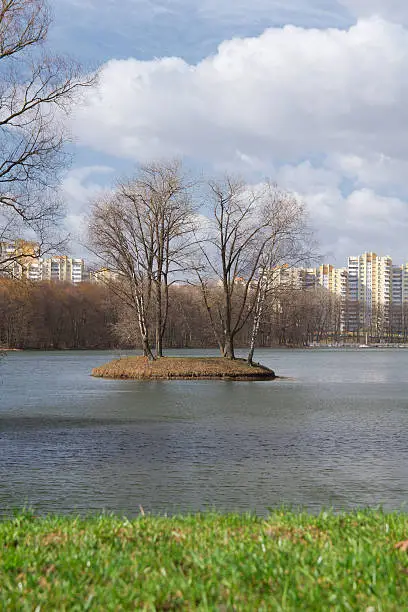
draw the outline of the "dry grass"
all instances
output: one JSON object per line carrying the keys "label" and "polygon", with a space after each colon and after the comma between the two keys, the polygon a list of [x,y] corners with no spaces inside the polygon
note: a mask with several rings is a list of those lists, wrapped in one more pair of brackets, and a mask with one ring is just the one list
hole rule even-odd
{"label": "dry grass", "polygon": [[95,377],[118,379],[157,380],[162,379],[166,380],[175,379],[218,379],[241,380],[266,380],[275,378],[274,371],[260,365],[249,366],[244,360],[232,360],[221,358],[194,358],[166,357],[150,362],[144,357],[127,357],[114,360],[107,364],[93,369],[92,374]]}

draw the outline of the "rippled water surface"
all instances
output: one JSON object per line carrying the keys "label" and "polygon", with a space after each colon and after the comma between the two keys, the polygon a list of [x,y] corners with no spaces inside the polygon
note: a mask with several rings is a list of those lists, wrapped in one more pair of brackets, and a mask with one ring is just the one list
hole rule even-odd
{"label": "rippled water surface", "polygon": [[[257,358],[291,380],[268,382],[178,381],[148,382],[95,380],[89,375],[92,368],[113,358],[114,353],[92,352],[9,353],[0,363],[0,509],[3,513],[27,504],[41,512],[95,512],[103,509],[131,515],[138,513],[140,504],[147,512],[172,512],[210,509],[266,512],[269,507],[284,504],[301,505],[313,510],[329,506],[337,509],[380,504],[387,508],[402,508],[408,499],[408,350],[359,350],[259,351]],[[177,354],[195,354],[179,350]]]}

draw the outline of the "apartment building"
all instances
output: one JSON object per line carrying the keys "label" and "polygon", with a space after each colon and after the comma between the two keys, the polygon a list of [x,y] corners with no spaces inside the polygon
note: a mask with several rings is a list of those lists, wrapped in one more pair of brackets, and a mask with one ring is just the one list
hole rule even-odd
{"label": "apartment building", "polygon": [[76,284],[86,281],[86,276],[85,263],[83,259],[73,258],[65,256],[55,256],[43,260],[40,262],[41,268],[41,280],[57,282],[66,282]]}
{"label": "apartment building", "polygon": [[22,278],[27,277],[29,268],[33,262],[35,262],[38,257],[39,251],[39,245],[35,242],[23,240],[16,240],[9,242],[0,242],[0,271],[1,275],[13,278]]}
{"label": "apartment building", "polygon": [[4,276],[19,279],[26,279],[33,282],[46,281],[65,282],[77,284],[88,280],[88,276],[83,259],[69,257],[64,255],[45,258],[39,257],[39,253],[40,249],[38,243],[19,240],[7,243],[0,243],[0,273]]}
{"label": "apartment building", "polygon": [[348,297],[348,270],[345,268],[336,268],[330,264],[324,264],[315,269],[316,286],[320,286],[342,298],[347,299]]}
{"label": "apartment building", "polygon": [[379,256],[373,252],[367,252],[361,255],[348,257],[348,290],[349,298],[347,321],[349,331],[357,331],[358,329],[371,327],[375,322],[374,318],[380,318],[383,323],[388,324],[392,299],[393,271],[392,259],[388,256]]}
{"label": "apartment building", "polygon": [[89,273],[89,279],[91,283],[100,284],[108,284],[113,281],[116,281],[119,277],[119,273],[113,271],[106,268],[100,269]]}
{"label": "apartment building", "polygon": [[408,263],[398,266],[392,266],[392,289],[391,298],[392,304],[401,306],[408,303]]}
{"label": "apartment building", "polygon": [[[349,256],[346,267],[337,268],[330,264],[323,264],[314,268],[291,268],[287,266],[282,266],[274,270],[275,284],[283,286],[289,286],[305,290],[314,289],[321,287],[340,298],[341,312],[341,326],[344,331],[355,332],[359,330],[387,326],[391,321],[396,329],[401,326],[399,322],[402,316],[403,307],[405,304],[408,317],[408,263],[400,266],[393,265],[391,256],[379,256],[373,252],[367,252],[357,256]],[[400,312],[397,306],[401,306]]]}

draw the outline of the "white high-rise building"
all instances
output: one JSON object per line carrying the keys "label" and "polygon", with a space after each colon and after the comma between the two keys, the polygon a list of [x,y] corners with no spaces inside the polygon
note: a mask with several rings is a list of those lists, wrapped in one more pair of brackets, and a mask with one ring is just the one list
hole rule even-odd
{"label": "white high-rise building", "polygon": [[85,279],[85,264],[83,259],[70,258],[66,256],[55,256],[40,261],[41,269],[41,280],[65,282],[76,284],[83,282]]}
{"label": "white high-rise building", "polygon": [[392,288],[391,301],[393,305],[401,305],[408,304],[408,263],[401,265],[392,267]]}
{"label": "white high-rise building", "polygon": [[33,282],[46,281],[56,281],[77,284],[88,280],[88,275],[86,271],[84,259],[72,258],[65,256],[55,256],[47,258],[38,257],[39,246],[37,244],[23,241],[17,241],[14,243],[0,243],[0,274],[4,276],[16,279],[26,279]]}
{"label": "white high-rise building", "polygon": [[381,317],[383,321],[388,321],[392,298],[393,272],[392,259],[388,256],[380,257],[375,253],[371,252],[348,258],[348,290],[349,294],[348,327],[350,331],[354,331],[362,327],[367,328],[373,323],[373,317]]}

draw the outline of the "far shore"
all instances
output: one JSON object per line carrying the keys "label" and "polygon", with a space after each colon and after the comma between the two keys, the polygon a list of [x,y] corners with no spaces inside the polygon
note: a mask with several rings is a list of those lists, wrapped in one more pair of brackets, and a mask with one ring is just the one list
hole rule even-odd
{"label": "far shore", "polygon": [[243,359],[232,360],[219,357],[163,357],[154,361],[150,361],[145,357],[126,357],[120,359],[116,359],[92,370],[92,376],[101,378],[142,380],[203,379],[211,380],[218,379],[243,381],[248,380],[273,380],[277,378],[274,371],[259,364],[250,365]]}
{"label": "far shore", "polygon": [[[257,347],[257,350],[304,350],[306,351],[324,349],[335,349],[339,350],[350,349],[356,350],[369,349],[408,349],[408,343],[372,343],[368,344],[354,343],[347,343],[345,344],[319,344],[303,345],[299,346],[295,345],[277,345]],[[0,353],[11,352],[85,352],[94,352],[103,351],[113,353],[141,352],[140,347],[78,347],[74,348],[58,347],[49,347],[45,348],[41,347],[13,348],[7,347],[0,347]],[[174,352],[178,350],[187,351],[197,351],[201,350],[208,351],[217,351],[217,347],[181,347],[166,349]],[[242,347],[237,347],[236,351],[248,350]]]}
{"label": "far shore", "polygon": [[14,348],[0,347],[0,353],[3,352],[19,352],[25,350],[25,349]]}

